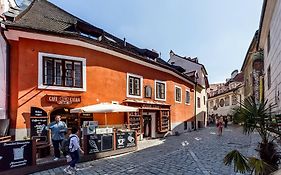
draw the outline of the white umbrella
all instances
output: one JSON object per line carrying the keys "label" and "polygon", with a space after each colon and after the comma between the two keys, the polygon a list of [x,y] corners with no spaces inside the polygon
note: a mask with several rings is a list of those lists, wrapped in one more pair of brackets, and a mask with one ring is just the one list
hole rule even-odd
{"label": "white umbrella", "polygon": [[138,108],[121,105],[117,104],[105,103],[99,103],[101,104],[92,105],[79,108],[75,108],[70,110],[70,113],[105,113],[105,122],[107,125],[106,117],[106,113],[119,112],[137,112],[138,110]]}

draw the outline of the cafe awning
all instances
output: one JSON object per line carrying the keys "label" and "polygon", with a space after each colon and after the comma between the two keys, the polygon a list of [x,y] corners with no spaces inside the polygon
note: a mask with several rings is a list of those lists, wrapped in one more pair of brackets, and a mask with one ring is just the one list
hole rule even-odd
{"label": "cafe awning", "polygon": [[71,108],[70,113],[104,113],[105,115],[105,123],[107,126],[107,119],[106,115],[107,113],[122,112],[137,112],[138,110],[138,108],[121,105],[117,104],[105,103],[99,103],[101,104],[92,105],[79,108],[72,109]]}
{"label": "cafe awning", "polygon": [[70,110],[70,113],[105,113],[122,112],[137,112],[138,110],[138,108],[127,106],[117,104],[105,103],[99,103],[101,104],[92,105],[79,108],[75,108]]}

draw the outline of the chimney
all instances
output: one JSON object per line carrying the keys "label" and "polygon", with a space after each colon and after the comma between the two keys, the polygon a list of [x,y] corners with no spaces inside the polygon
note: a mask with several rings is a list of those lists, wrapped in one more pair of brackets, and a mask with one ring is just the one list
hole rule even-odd
{"label": "chimney", "polygon": [[124,36],[124,47],[126,47],[126,38]]}

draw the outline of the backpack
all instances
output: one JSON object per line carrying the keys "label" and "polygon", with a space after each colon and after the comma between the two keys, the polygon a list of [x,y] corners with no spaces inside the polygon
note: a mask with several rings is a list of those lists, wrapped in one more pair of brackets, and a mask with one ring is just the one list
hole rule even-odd
{"label": "backpack", "polygon": [[76,137],[75,135],[72,136],[67,139],[64,139],[62,142],[62,152],[66,154],[69,154],[70,151],[69,148],[71,138]]}

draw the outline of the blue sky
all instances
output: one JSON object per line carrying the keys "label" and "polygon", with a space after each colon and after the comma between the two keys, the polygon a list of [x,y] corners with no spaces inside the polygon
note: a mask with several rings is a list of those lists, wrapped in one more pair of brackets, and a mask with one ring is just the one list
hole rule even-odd
{"label": "blue sky", "polygon": [[85,0],[81,1],[71,0],[49,0],[69,12],[109,32],[120,38],[126,38],[128,42],[142,48],[154,49],[161,53],[163,59],[167,60],[169,57],[169,51],[171,50],[180,55],[187,56],[198,57],[200,62],[205,65],[209,75],[209,79],[210,83],[219,82],[223,82],[229,77],[231,72],[236,69],[240,70],[247,50],[253,36],[259,25],[260,16],[262,5],[262,0],[169,0],[90,0]]}

